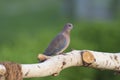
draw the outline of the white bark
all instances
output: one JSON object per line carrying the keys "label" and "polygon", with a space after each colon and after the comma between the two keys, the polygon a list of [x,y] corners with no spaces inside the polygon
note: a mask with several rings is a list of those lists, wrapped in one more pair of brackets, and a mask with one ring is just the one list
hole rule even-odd
{"label": "white bark", "polygon": [[79,52],[80,51],[73,51],[68,53],[66,54],[68,55],[60,55],[54,56],[44,62],[35,64],[27,64],[29,65],[24,64],[22,65],[23,77],[27,77],[25,78],[30,77],[42,77],[51,75],[55,76],[58,75],[61,70],[68,67],[73,66],[81,66],[82,64],[81,56]]}
{"label": "white bark", "polygon": [[95,59],[95,60],[90,66],[95,68],[102,69],[107,69],[116,71],[120,71],[120,53],[110,53],[100,52],[90,51],[93,55]]}
{"label": "white bark", "polygon": [[[73,50],[75,51],[72,51],[64,55],[58,55],[54,56],[47,60],[43,62],[34,64],[21,64],[22,68],[23,78],[36,77],[41,77],[53,75],[54,76],[58,75],[60,71],[66,68],[73,66],[86,66],[94,68],[103,69],[107,69],[111,70],[120,71],[120,53],[115,53],[117,54],[112,53],[100,52],[85,50],[83,51],[77,50]],[[0,75],[4,75],[6,71],[5,67],[2,65],[0,65]]]}

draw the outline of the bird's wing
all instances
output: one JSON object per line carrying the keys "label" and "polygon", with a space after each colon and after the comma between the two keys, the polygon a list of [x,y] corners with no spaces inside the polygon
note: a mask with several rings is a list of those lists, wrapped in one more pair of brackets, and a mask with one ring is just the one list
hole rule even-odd
{"label": "bird's wing", "polygon": [[66,37],[61,33],[62,34],[58,34],[52,41],[49,45],[47,49],[45,50],[44,54],[49,56],[53,55],[57,53],[63,49],[65,48],[66,44],[67,44]]}

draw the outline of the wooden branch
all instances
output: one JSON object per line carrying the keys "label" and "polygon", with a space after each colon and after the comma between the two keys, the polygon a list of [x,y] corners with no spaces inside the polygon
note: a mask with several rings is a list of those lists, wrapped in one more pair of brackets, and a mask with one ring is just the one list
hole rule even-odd
{"label": "wooden branch", "polygon": [[27,77],[25,78],[30,77],[42,77],[51,75],[54,76],[58,75],[60,71],[64,69],[65,68],[72,66],[81,66],[82,65],[81,54],[80,56],[80,51],[72,51],[70,52],[65,55],[60,55],[54,56],[44,62],[38,64],[22,65],[22,68],[24,72],[23,73],[23,77]]}
{"label": "wooden branch", "polygon": [[[50,76],[51,75],[55,76],[59,74],[61,70],[62,70],[69,67],[74,66],[85,66],[93,68],[101,69],[105,69],[117,71],[120,71],[120,53],[113,53],[99,52],[87,50],[79,51],[81,50],[74,50],[72,51],[67,53],[62,55],[63,54],[54,56],[51,57],[47,60],[43,62],[34,64],[21,64],[22,68],[23,78],[38,77]],[[0,75],[4,75],[6,71],[6,69],[1,63],[0,68]]]}
{"label": "wooden branch", "polygon": [[103,69],[107,69],[116,71],[120,71],[120,53],[107,53],[103,52],[89,51],[84,51],[82,55],[83,60],[84,64],[84,66],[88,66],[94,68]]}

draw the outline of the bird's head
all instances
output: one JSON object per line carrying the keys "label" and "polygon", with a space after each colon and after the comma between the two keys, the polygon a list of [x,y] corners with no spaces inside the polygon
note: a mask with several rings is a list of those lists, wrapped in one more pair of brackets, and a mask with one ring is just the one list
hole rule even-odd
{"label": "bird's head", "polygon": [[73,26],[71,23],[66,23],[68,24],[65,24],[63,31],[71,32],[70,31],[72,30]]}

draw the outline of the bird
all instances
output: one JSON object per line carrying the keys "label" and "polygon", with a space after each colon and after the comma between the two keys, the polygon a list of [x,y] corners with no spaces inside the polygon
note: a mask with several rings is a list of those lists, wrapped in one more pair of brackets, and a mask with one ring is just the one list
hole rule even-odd
{"label": "bird", "polygon": [[64,27],[61,32],[57,34],[57,35],[50,43],[43,53],[44,55],[49,56],[57,55],[62,54],[65,49],[69,46],[70,42],[70,33],[73,28],[73,24],[69,23],[66,23],[64,26]]}

